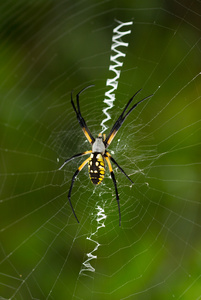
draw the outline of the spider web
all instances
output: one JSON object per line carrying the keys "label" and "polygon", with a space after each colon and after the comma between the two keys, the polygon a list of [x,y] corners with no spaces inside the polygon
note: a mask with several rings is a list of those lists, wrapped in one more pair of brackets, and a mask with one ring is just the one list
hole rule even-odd
{"label": "spider web", "polygon": [[[201,149],[200,145],[201,55],[201,5],[200,1],[135,1],[135,5],[125,2],[120,5],[115,1],[59,1],[55,2],[42,0],[33,2],[9,0],[1,4],[1,100],[0,105],[1,123],[1,169],[1,264],[0,295],[2,299],[201,299],[201,274],[200,270],[201,256],[200,233]],[[57,170],[66,158],[91,148],[80,128],[70,103],[70,91],[74,89],[74,95],[87,85],[96,84],[81,95],[80,100],[81,111],[94,137],[101,131],[101,123],[105,117],[103,111],[105,107],[104,96],[108,89],[105,82],[112,76],[109,70],[113,30],[117,24],[116,20],[133,23],[128,29],[131,33],[121,38],[123,42],[128,43],[128,47],[119,49],[125,53],[114,104],[109,112],[111,117],[105,124],[108,128],[107,133],[132,95],[141,88],[136,101],[151,94],[155,95],[138,106],[127,119],[109,147],[109,151],[134,182],[132,188],[126,177],[114,166],[120,199],[122,219],[122,227],[118,226],[118,211],[113,184],[108,171],[102,184],[96,187],[91,184],[85,167],[74,183],[71,200],[80,222],[78,225],[69,206],[67,196],[72,176],[83,160],[79,158],[68,163],[63,170]],[[90,261],[91,271],[81,272],[90,252],[94,257]]]}

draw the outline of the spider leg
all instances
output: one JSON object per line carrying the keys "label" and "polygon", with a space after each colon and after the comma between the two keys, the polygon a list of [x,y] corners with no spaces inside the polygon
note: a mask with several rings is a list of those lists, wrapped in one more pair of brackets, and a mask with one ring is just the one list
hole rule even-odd
{"label": "spider leg", "polygon": [[79,223],[79,221],[77,217],[71,202],[71,193],[75,179],[79,173],[88,162],[90,159],[90,157],[86,159],[79,167],[74,174],[72,178],[71,184],[68,195],[68,199],[72,210],[75,217],[78,223]]}
{"label": "spider leg", "polygon": [[108,151],[106,151],[106,154],[111,160],[119,169],[131,182],[133,185],[134,183],[130,178],[125,172],[118,164]]}
{"label": "spider leg", "polygon": [[79,96],[82,92],[88,88],[92,87],[94,85],[91,85],[84,88],[76,95],[77,105],[77,110],[74,103],[73,98],[72,91],[71,94],[71,103],[75,112],[77,116],[78,121],[86,137],[89,142],[89,143],[93,144],[95,140],[87,126],[85,121],[81,114],[80,109],[79,100]]}
{"label": "spider leg", "polygon": [[118,207],[119,215],[119,226],[121,226],[121,218],[120,205],[118,192],[117,187],[117,185],[114,173],[112,167],[111,163],[108,157],[106,155],[105,158],[107,162],[109,168],[110,174],[114,184],[116,196],[117,203]]}
{"label": "spider leg", "polygon": [[152,95],[146,97],[141,100],[133,105],[130,109],[125,115],[125,113],[128,107],[133,100],[136,95],[141,91],[141,89],[137,91],[128,102],[123,111],[113,126],[109,134],[106,138],[104,143],[106,148],[110,145],[113,139],[120,128],[125,120],[128,116],[134,109],[138,104],[147,99],[151,97]]}
{"label": "spider leg", "polygon": [[75,158],[88,154],[92,153],[92,150],[88,150],[90,151],[86,151],[75,155],[70,158],[69,158],[66,160],[64,162],[58,170],[60,170],[70,161]]}

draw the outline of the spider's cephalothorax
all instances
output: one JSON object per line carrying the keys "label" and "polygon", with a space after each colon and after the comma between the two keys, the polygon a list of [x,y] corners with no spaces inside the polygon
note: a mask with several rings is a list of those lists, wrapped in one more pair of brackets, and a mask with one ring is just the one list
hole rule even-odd
{"label": "spider's cephalothorax", "polygon": [[88,167],[89,175],[91,182],[96,185],[100,184],[104,178],[105,172],[105,159],[109,168],[110,174],[114,184],[119,214],[119,225],[121,225],[121,216],[119,198],[115,176],[112,167],[110,160],[116,165],[119,169],[131,182],[133,185],[133,182],[124,171],[118,164],[107,150],[106,150],[111,143],[116,134],[127,117],[138,104],[151,96],[151,95],[143,99],[136,103],[126,112],[128,107],[140,90],[136,92],[132,98],[128,102],[123,111],[115,123],[107,137],[101,134],[95,139],[88,128],[84,119],[81,114],[80,109],[79,100],[79,96],[83,91],[92,86],[88,86],[80,91],[76,96],[77,103],[77,107],[76,109],[71,92],[71,103],[75,112],[77,116],[78,121],[85,135],[89,142],[92,146],[92,150],[90,150],[77,154],[66,160],[63,164],[59,169],[62,169],[65,164],[74,158],[82,156],[87,154],[91,154],[79,167],[74,174],[72,178],[71,184],[68,195],[69,202],[74,215],[78,223],[79,223],[78,219],[73,208],[71,201],[71,193],[72,189],[75,179],[84,166],[88,163]]}

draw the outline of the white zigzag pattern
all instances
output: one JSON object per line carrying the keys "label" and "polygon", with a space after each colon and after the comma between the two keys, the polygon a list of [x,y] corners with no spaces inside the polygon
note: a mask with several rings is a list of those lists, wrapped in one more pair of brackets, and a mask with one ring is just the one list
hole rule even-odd
{"label": "white zigzag pattern", "polygon": [[105,93],[105,97],[104,102],[108,105],[107,107],[103,109],[103,113],[107,116],[106,117],[101,123],[102,129],[102,133],[107,129],[106,122],[111,119],[110,115],[107,111],[112,108],[115,97],[114,91],[117,89],[118,85],[118,80],[120,76],[121,71],[116,69],[123,66],[123,62],[120,62],[118,59],[127,55],[120,50],[116,49],[121,46],[128,47],[128,43],[122,41],[121,39],[123,36],[131,33],[131,30],[124,31],[120,31],[121,28],[125,26],[129,26],[133,24],[133,21],[124,23],[119,21],[116,21],[120,24],[118,26],[114,28],[113,33],[111,50],[116,53],[114,54],[116,55],[111,55],[110,58],[111,63],[113,62],[114,64],[110,64],[109,69],[109,70],[114,72],[115,73],[113,78],[109,79],[107,79],[106,84],[106,86],[111,86],[111,89]]}
{"label": "white zigzag pattern", "polygon": [[[121,51],[117,49],[120,46],[128,47],[128,43],[123,42],[121,39],[123,36],[131,33],[131,30],[124,31],[120,31],[121,28],[125,26],[129,26],[133,24],[133,21],[125,23],[118,21],[119,25],[115,27],[113,31],[112,43],[111,50],[116,54],[110,56],[110,61],[114,63],[109,65],[109,70],[114,72],[115,76],[111,79],[107,79],[106,86],[111,86],[111,89],[105,93],[105,97],[104,101],[108,106],[102,111],[107,117],[101,122],[102,130],[102,134],[107,128],[105,124],[111,118],[108,110],[112,108],[115,97],[114,91],[118,88],[118,80],[120,76],[120,70],[117,70],[117,68],[122,67],[124,63],[117,60],[121,57],[125,57],[127,55]],[[93,231],[87,239],[94,243],[95,243],[95,247],[91,252],[87,253],[87,259],[83,262],[83,266],[80,271],[79,275],[89,276],[88,272],[95,272],[95,268],[91,264],[91,260],[97,259],[97,255],[93,255],[98,249],[100,245],[94,238],[98,233],[99,229],[105,227],[105,221],[106,217],[104,209],[97,205],[96,210],[98,210],[97,215],[97,228],[94,233]]]}

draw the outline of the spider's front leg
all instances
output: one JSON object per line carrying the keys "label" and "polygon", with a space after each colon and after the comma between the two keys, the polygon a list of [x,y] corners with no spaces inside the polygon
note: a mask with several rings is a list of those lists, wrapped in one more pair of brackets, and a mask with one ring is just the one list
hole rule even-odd
{"label": "spider's front leg", "polygon": [[121,127],[125,120],[129,115],[138,105],[139,104],[145,100],[151,97],[153,95],[148,96],[136,103],[126,112],[126,111],[131,103],[135,97],[141,90],[141,89],[134,94],[128,102],[123,111],[113,126],[109,134],[106,138],[104,142],[106,148],[108,148],[108,147],[111,143],[118,131]]}
{"label": "spider's front leg", "polygon": [[82,116],[80,109],[79,98],[80,94],[87,89],[93,86],[94,85],[91,85],[84,88],[76,95],[77,105],[77,110],[74,103],[73,98],[72,91],[71,94],[71,103],[74,110],[76,114],[77,118],[78,121],[86,137],[90,144],[93,144],[95,140],[88,127],[83,117]]}

